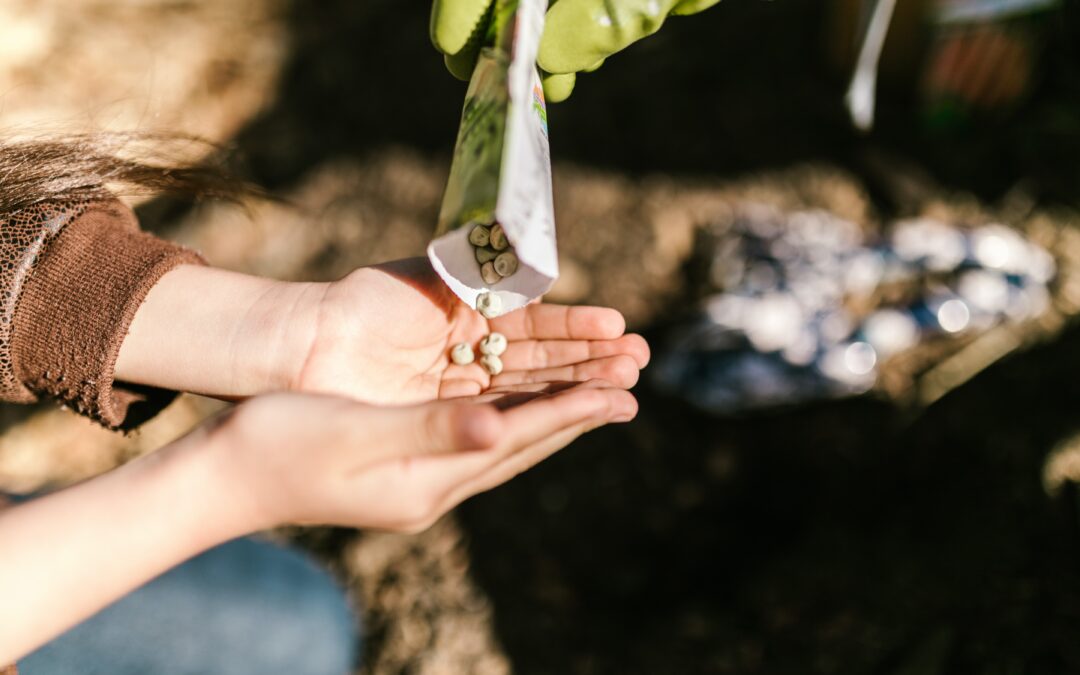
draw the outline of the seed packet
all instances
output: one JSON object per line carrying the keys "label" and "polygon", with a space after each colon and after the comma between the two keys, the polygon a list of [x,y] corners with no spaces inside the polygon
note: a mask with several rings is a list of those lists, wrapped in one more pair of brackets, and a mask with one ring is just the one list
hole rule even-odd
{"label": "seed packet", "polygon": [[[547,292],[558,277],[558,268],[546,107],[540,77],[535,65],[547,0],[499,1],[495,10],[496,30],[494,45],[483,49],[470,81],[449,176],[440,211],[437,229],[427,252],[435,270],[454,293],[471,307],[477,307],[477,299],[489,293],[497,297],[497,308],[489,317],[520,308]],[[483,257],[509,252],[517,259],[516,271],[491,283],[485,282],[481,272]],[[470,242],[470,235],[476,227],[491,228],[499,226],[510,244],[499,251]]]}

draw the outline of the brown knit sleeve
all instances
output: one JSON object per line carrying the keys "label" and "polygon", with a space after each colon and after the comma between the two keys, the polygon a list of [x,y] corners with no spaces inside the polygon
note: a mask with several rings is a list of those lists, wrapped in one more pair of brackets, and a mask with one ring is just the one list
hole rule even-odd
{"label": "brown knit sleeve", "polygon": [[85,203],[40,204],[0,218],[0,399],[11,402],[28,403],[37,399],[19,380],[12,365],[11,346],[12,323],[16,304],[26,280],[31,274],[48,242],[87,208]]}
{"label": "brown knit sleeve", "polygon": [[140,231],[133,212],[118,201],[85,204],[60,210],[66,215],[37,216],[41,221],[51,224],[32,260],[26,261],[21,286],[0,285],[4,292],[14,294],[12,312],[5,311],[0,326],[9,330],[9,360],[2,375],[4,399],[29,402],[40,395],[47,395],[110,428],[132,428],[154,415],[174,398],[176,393],[114,382],[114,370],[120,347],[138,308],[153,285],[170,269],[185,263],[202,264],[199,254]]}

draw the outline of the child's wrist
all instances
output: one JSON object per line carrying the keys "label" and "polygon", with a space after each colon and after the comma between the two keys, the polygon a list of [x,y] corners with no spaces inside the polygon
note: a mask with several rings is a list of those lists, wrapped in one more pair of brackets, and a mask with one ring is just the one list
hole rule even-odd
{"label": "child's wrist", "polygon": [[159,489],[175,495],[189,515],[177,524],[178,534],[183,534],[196,553],[237,537],[244,536],[268,527],[246,497],[249,491],[244,487],[253,476],[238,476],[229,459],[235,449],[228,446],[227,435],[219,433],[218,425],[213,423],[203,426],[167,447],[140,460],[162,464]]}
{"label": "child's wrist", "polygon": [[204,511],[211,513],[217,522],[211,527],[210,538],[225,537],[222,541],[272,528],[282,524],[268,506],[263,483],[267,480],[267,467],[251,464],[250,458],[269,450],[264,447],[255,448],[245,447],[243,430],[238,427],[238,413],[244,409],[240,406],[226,411],[179,441],[174,449],[182,456],[183,471],[189,479],[201,484],[201,493],[211,502],[203,505]]}
{"label": "child's wrist", "polygon": [[242,397],[275,391],[296,390],[300,374],[311,349],[318,323],[319,306],[327,285],[320,283],[269,281],[268,282],[256,300],[245,308],[236,328],[236,347],[233,351],[232,369],[235,386],[229,395]]}
{"label": "child's wrist", "polygon": [[326,285],[283,282],[207,267],[184,265],[169,272],[154,286],[139,309],[123,343],[115,368],[115,378],[123,381],[226,398],[241,398],[265,392],[290,388],[309,349],[320,298]]}

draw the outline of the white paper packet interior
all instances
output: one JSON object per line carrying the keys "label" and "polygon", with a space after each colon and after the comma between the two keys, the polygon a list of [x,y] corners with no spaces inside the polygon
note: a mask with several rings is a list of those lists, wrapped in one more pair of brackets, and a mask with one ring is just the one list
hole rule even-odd
{"label": "white paper packet interior", "polygon": [[[450,289],[470,307],[478,308],[478,299],[485,316],[492,317],[517,309],[546,293],[558,277],[558,268],[546,110],[541,83],[535,64],[547,0],[518,0],[493,46],[482,50],[468,88],[450,172],[435,235],[426,252],[434,268]],[[502,2],[503,11],[512,3]]]}

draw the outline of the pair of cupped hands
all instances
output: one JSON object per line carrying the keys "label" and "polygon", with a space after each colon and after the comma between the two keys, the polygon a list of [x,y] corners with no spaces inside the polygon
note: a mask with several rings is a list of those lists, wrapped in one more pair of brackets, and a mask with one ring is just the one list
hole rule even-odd
{"label": "pair of cupped hands", "polygon": [[[639,335],[626,334],[624,318],[614,309],[535,304],[489,321],[463,303],[443,284],[426,259],[419,258],[362,268],[331,284],[282,282],[187,264],[168,273],[154,286],[137,312],[116,364],[116,379],[246,401],[195,432],[212,450],[214,473],[228,476],[249,531],[289,523],[321,523],[412,532],[422,530],[463,499],[503,483],[561,449],[581,434],[606,424],[630,421],[638,408],[629,391],[649,358],[649,347]],[[476,346],[489,332],[500,332],[508,339],[503,372],[493,378],[476,363],[458,366],[449,359],[450,348],[461,341]]]}

